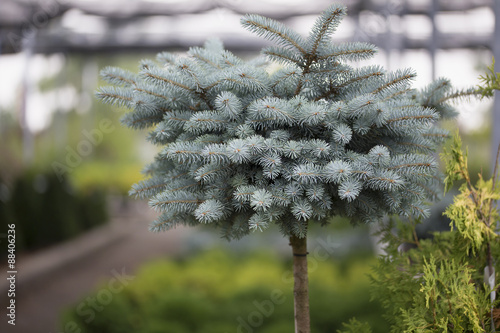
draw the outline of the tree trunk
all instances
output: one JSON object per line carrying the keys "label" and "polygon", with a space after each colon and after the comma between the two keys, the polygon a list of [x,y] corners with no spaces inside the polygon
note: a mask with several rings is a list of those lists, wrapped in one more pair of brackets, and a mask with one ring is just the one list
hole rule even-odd
{"label": "tree trunk", "polygon": [[299,238],[295,236],[290,236],[290,244],[292,248],[293,256],[294,293],[294,306],[295,328],[295,333],[310,333],[309,297],[308,286],[307,252],[307,237]]}

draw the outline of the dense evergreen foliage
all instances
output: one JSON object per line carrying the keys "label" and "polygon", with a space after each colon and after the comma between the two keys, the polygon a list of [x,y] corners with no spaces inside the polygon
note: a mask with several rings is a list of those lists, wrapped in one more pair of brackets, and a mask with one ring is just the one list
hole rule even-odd
{"label": "dense evergreen foliage", "polygon": [[[448,80],[439,79],[420,91],[411,89],[411,81],[415,74],[410,68],[389,73],[379,66],[354,67],[347,63],[373,57],[376,47],[366,43],[332,43],[331,37],[347,11],[343,5],[332,5],[319,16],[308,36],[304,37],[279,22],[257,15],[245,15],[241,21],[245,28],[277,44],[261,51],[268,58],[245,61],[225,49],[220,41],[210,40],[202,47],[192,47],[185,56],[164,52],[159,54],[156,61],[146,60],[141,62],[138,74],[118,68],[105,68],[101,76],[113,86],[101,87],[97,94],[103,101],[131,109],[122,120],[130,128],[153,128],[147,140],[164,148],[144,171],[151,177],[133,186],[131,193],[141,198],[149,198],[151,206],[163,214],[152,225],[151,230],[167,230],[176,226],[208,223],[221,228],[226,239],[239,238],[254,230],[263,230],[271,223],[277,223],[286,236],[305,237],[309,221],[327,222],[327,217],[333,215],[348,216],[354,221],[373,222],[387,214],[426,216],[426,203],[437,196],[439,183],[433,153],[448,133],[434,126],[438,120],[455,114],[447,100],[472,91],[453,91]],[[282,67],[271,72],[267,60],[278,62]]]}
{"label": "dense evergreen foliage", "polygon": [[[498,264],[496,258],[500,257],[500,248],[498,240],[499,216],[497,207],[500,196],[500,187],[495,176],[488,181],[480,177],[476,185],[471,183],[467,165],[467,154],[462,151],[462,144],[458,134],[450,149],[446,150],[443,156],[446,162],[446,183],[449,187],[454,181],[463,180],[459,194],[455,196],[454,201],[446,210],[445,214],[451,219],[451,231],[433,233],[433,238],[419,239],[415,231],[416,221],[410,224],[402,222],[388,224],[382,232],[387,243],[387,255],[381,258],[373,276],[373,297],[382,302],[387,311],[385,316],[391,325],[391,332],[488,332],[495,331],[493,327],[500,324],[500,314],[496,297]],[[352,330],[348,332],[371,332],[365,325],[365,329]]]}

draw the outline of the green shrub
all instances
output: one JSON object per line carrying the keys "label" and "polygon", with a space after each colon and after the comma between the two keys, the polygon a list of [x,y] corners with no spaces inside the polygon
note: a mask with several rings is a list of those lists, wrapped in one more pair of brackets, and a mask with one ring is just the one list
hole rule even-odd
{"label": "green shrub", "polygon": [[108,191],[124,195],[127,194],[132,185],[133,184],[140,181],[143,177],[140,173],[142,166],[131,162],[124,163],[123,161],[114,162],[99,160],[94,160],[85,162],[77,168],[75,168],[70,177],[72,183],[78,190],[86,192],[95,188],[105,187]]}
{"label": "green shrub", "polygon": [[[435,232],[427,240],[417,237],[416,227],[420,221],[392,221],[382,228],[381,233],[386,246],[385,250],[387,254],[381,257],[371,277],[373,286],[372,291],[373,297],[380,301],[385,310],[384,316],[390,325],[390,333],[407,332],[436,333],[444,332],[467,333],[495,332],[500,325],[497,293],[500,250],[498,201],[500,200],[500,187],[495,176],[489,180],[485,180],[480,173],[476,184],[472,183],[468,167],[467,152],[463,153],[461,140],[457,133],[452,144],[442,155],[446,168],[445,186],[449,189],[457,181],[463,181],[458,193],[444,214],[451,219],[449,231]],[[369,333],[369,326],[358,323],[346,324],[346,332]],[[498,171],[498,162],[494,169]]]}
{"label": "green shrub", "polygon": [[[98,332],[103,333],[185,333],[212,333],[239,332],[286,333],[293,332],[293,302],[291,272],[286,270],[292,265],[267,252],[244,255],[213,250],[183,261],[160,261],[147,264],[138,271],[133,281],[114,295],[111,302],[104,304],[90,316],[91,307],[86,297],[66,311],[61,322],[63,328],[74,323],[82,333]],[[342,268],[339,262],[331,260],[324,261],[310,274],[311,324],[313,332],[334,332],[342,327],[341,323],[355,315],[361,320],[369,323],[381,332],[386,332],[388,327],[381,319],[381,309],[380,304],[369,301],[369,281],[366,274],[369,270],[369,261],[352,261],[346,268]],[[107,289],[105,285],[87,297],[98,299],[99,292]]]}
{"label": "green shrub", "polygon": [[[84,192],[76,192],[64,176],[61,182],[53,172],[37,173],[27,172],[14,181],[9,196],[0,202],[0,219],[8,223],[2,223],[1,233],[5,233],[6,224],[12,223],[16,224],[16,243],[18,251],[38,249],[73,237],[93,227],[104,223],[107,219],[107,208],[105,192],[97,188]],[[0,179],[0,185],[4,184]]]}

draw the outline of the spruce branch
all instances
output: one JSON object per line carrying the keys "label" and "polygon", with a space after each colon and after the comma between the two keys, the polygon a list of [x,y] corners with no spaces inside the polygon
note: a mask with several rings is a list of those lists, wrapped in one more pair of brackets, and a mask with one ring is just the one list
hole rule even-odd
{"label": "spruce branch", "polygon": [[129,192],[129,195],[134,196],[141,198],[147,198],[157,194],[168,186],[168,184],[165,180],[160,177],[155,177],[142,181],[138,184],[134,184]]}
{"label": "spruce branch", "polygon": [[342,18],[346,15],[347,9],[342,5],[337,4],[333,4],[322,12],[322,13],[317,19],[307,40],[309,46],[308,49],[308,55],[313,58],[317,56],[318,49],[320,49],[322,45],[327,43],[327,39],[334,33]]}
{"label": "spruce branch", "polygon": [[300,53],[305,54],[306,52],[303,47],[304,42],[301,36],[296,32],[277,21],[259,15],[251,14],[247,14],[241,20],[242,26],[258,35],[275,42],[286,47],[292,47],[299,51]]}
{"label": "spruce branch", "polygon": [[276,47],[272,46],[263,49],[261,53],[267,56],[269,59],[285,65],[295,65],[300,66],[304,59],[301,55],[298,55],[290,50],[280,47]]}
{"label": "spruce branch", "polygon": [[402,95],[405,95],[411,92],[413,89],[408,88],[408,89],[399,90],[386,96],[382,101],[385,101],[392,100]]}
{"label": "spruce branch", "polygon": [[442,78],[440,78],[428,85],[423,92],[422,96],[423,94],[424,101],[422,102],[423,106],[430,107],[432,106],[434,100],[436,100],[437,96],[447,92],[451,87],[449,80]]}
{"label": "spruce branch", "polygon": [[400,70],[390,74],[389,75],[386,82],[371,93],[377,94],[387,89],[392,88],[398,89],[391,96],[393,99],[397,93],[401,94],[406,92],[408,88],[409,90],[408,83],[417,75],[412,69]]}
{"label": "spruce branch", "polygon": [[368,59],[374,56],[378,49],[373,45],[366,43],[354,42],[349,43],[345,43],[334,46],[324,50],[316,57],[316,61],[321,61],[334,59],[335,60],[349,60],[351,61]]}
{"label": "spruce branch", "polygon": [[209,53],[205,54],[204,50],[200,48],[192,48],[190,51],[191,56],[196,59],[214,68],[218,69],[222,69],[222,67],[218,64],[217,63],[215,59],[210,59],[210,55]]}
{"label": "spruce branch", "polygon": [[151,78],[151,79],[166,83],[166,84],[181,88],[189,92],[193,92],[193,89],[184,84],[183,84],[172,79],[167,78],[162,76],[147,72],[146,71],[143,75],[147,78]]}
{"label": "spruce branch", "polygon": [[136,83],[136,79],[137,75],[129,71],[120,68],[114,67],[106,67],[100,71],[100,77],[109,83],[114,85],[130,87],[128,86],[134,86]]}
{"label": "spruce branch", "polygon": [[394,122],[405,122],[413,120],[420,120],[418,121],[425,120],[435,120],[436,118],[435,114],[431,114],[429,115],[422,115],[404,116],[396,118],[389,119],[385,122],[388,124],[390,124]]}
{"label": "spruce branch", "polygon": [[369,67],[362,70],[355,74],[343,82],[337,85],[332,87],[327,91],[313,100],[318,101],[323,99],[326,99],[339,92],[341,88],[345,88],[355,83],[376,77],[381,77],[383,74],[380,67],[375,66],[373,67]]}
{"label": "spruce branch", "polygon": [[462,98],[466,98],[474,96],[478,96],[481,92],[476,89],[472,88],[468,88],[470,89],[458,90],[456,91],[443,97],[435,102],[436,104],[440,104],[446,102],[450,100],[454,100]]}
{"label": "spruce branch", "polygon": [[120,87],[110,86],[105,86],[99,88],[96,92],[96,97],[101,100],[105,103],[113,105],[120,107],[130,107],[132,102],[133,102],[133,98],[131,93],[129,89]]}
{"label": "spruce branch", "polygon": [[155,92],[151,90],[147,90],[146,88],[136,87],[133,89],[138,92],[153,96],[164,100],[169,102],[172,100],[169,97]]}
{"label": "spruce branch", "polygon": [[173,218],[166,218],[166,217],[162,215],[162,216],[152,223],[149,229],[153,232],[167,231],[171,229],[175,226],[175,222],[174,224],[175,219]]}

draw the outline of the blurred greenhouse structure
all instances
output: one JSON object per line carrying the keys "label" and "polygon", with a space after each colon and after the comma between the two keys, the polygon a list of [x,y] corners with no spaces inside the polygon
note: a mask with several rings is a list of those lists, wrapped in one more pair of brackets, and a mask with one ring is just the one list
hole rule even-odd
{"label": "blurred greenhouse structure", "polygon": [[[131,185],[141,179],[140,170],[157,148],[145,143],[144,132],[132,133],[120,125],[121,109],[112,112],[94,99],[94,92],[99,83],[99,69],[111,65],[136,69],[138,60],[153,57],[159,51],[185,52],[190,46],[201,46],[208,37],[219,37],[227,49],[245,58],[254,57],[264,45],[262,41],[240,27],[239,18],[246,13],[258,13],[281,21],[303,33],[308,31],[318,13],[334,1],[328,0],[100,0],[0,0],[0,188],[0,243],[3,249],[7,223],[15,223],[18,227],[19,271],[25,270],[25,275],[19,278],[19,318],[31,316],[31,323],[20,320],[15,332],[55,331],[61,309],[80,300],[100,281],[125,267],[128,274],[150,258],[180,254],[184,251],[205,249],[219,243],[218,237],[203,229],[191,231],[175,230],[170,234],[154,235],[148,233],[147,224],[155,218],[145,203],[127,200],[127,192]],[[373,61],[391,70],[404,67],[413,67],[418,75],[414,86],[421,87],[437,77],[449,77],[456,87],[475,86],[493,57],[500,60],[500,0],[336,0],[347,5],[348,15],[334,36],[338,41],[363,41],[375,44],[380,51]],[[469,146],[473,171],[489,173],[500,138],[500,98],[493,101],[465,101],[457,125]],[[354,230],[340,223],[334,241],[338,246],[338,258],[348,256],[345,249],[359,249],[372,254],[367,227]],[[247,250],[260,245],[277,244],[274,249],[279,253],[287,246],[279,236],[264,236],[259,240],[249,240],[227,246]],[[57,279],[59,289],[46,287],[46,281]],[[447,125],[454,131],[455,124]]]}

